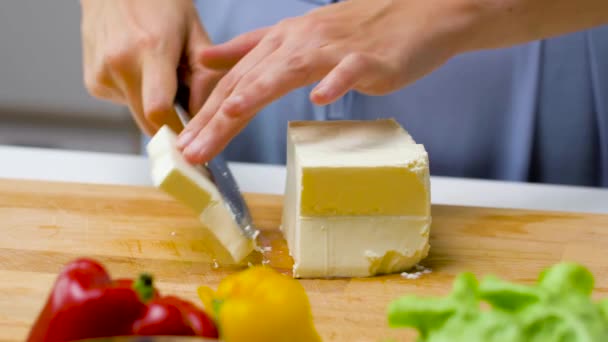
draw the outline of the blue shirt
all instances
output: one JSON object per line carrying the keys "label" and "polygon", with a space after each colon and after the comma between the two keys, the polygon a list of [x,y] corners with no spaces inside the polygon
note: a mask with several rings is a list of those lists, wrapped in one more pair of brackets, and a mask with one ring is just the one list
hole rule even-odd
{"label": "blue shirt", "polygon": [[[406,128],[417,142],[424,144],[429,154],[431,173],[437,175],[608,187],[608,26],[503,49],[489,50],[459,55],[437,70],[411,85],[385,96],[368,96],[352,91],[331,106],[314,106],[307,98],[313,85],[297,89],[264,108],[246,128],[229,144],[224,153],[229,160],[281,164],[285,163],[286,129],[288,120],[321,120],[394,118]],[[220,43],[253,29],[274,24],[287,17],[301,15],[332,0],[275,0],[253,1],[231,0],[199,0],[197,4],[202,21],[213,42]]]}

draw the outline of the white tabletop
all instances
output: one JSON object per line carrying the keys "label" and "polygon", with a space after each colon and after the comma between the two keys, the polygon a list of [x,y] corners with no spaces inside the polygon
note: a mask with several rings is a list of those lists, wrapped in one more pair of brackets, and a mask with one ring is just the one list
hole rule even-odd
{"label": "white tabletop", "polygon": [[[141,156],[45,149],[4,146],[0,146],[0,178],[10,178],[109,184],[136,185],[151,186],[147,159]],[[433,203],[440,204],[563,211],[597,213],[608,213],[608,189],[535,184],[443,177],[432,176],[431,181],[431,195]],[[284,189],[285,171],[284,166],[241,163],[228,163],[242,191],[263,193],[282,194]]]}

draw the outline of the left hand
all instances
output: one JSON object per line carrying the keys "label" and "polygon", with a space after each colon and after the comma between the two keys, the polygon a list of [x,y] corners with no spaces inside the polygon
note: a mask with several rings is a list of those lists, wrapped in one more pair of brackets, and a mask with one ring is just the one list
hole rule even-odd
{"label": "left hand", "polygon": [[[396,90],[412,82],[438,67],[457,52],[463,35],[454,35],[469,27],[472,9],[459,0],[376,0],[350,0],[319,8],[302,16],[283,20],[274,26],[245,34],[223,44],[207,48],[202,54],[203,63],[216,69],[228,68],[236,63],[218,84],[202,108],[180,135],[178,145],[190,163],[200,163],[210,160],[228,144],[263,107],[292,90],[322,80],[311,92],[310,99],[317,105],[332,103],[351,89],[370,95],[382,95]],[[234,51],[248,52],[241,60],[234,60]]]}

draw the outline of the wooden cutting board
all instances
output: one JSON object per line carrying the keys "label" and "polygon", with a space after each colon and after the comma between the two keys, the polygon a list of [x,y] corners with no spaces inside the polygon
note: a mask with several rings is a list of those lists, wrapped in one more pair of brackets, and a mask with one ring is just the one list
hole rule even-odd
{"label": "wooden cutting board", "polygon": [[[108,186],[9,180],[0,180],[0,341],[22,341],[46,299],[57,274],[65,263],[80,256],[92,257],[104,263],[115,277],[133,277],[145,270],[153,272],[163,293],[172,293],[197,302],[196,287],[202,284],[216,286],[223,277],[242,267],[233,265],[213,266],[213,260],[222,258],[190,211],[157,189],[149,187]],[[311,300],[316,326],[325,340],[346,341],[379,341],[390,337],[410,341],[415,335],[412,331],[387,328],[385,308],[390,301],[404,294],[439,295],[448,293],[454,276],[461,271],[472,271],[479,276],[493,273],[510,280],[525,283],[532,283],[540,270],[561,260],[577,261],[585,264],[596,276],[595,297],[606,296],[608,291],[608,216],[447,206],[434,206],[432,210],[431,254],[422,264],[433,269],[432,273],[410,280],[394,275],[363,279],[301,280]],[[281,215],[281,196],[250,194],[246,198],[251,207],[255,222],[263,231],[262,239],[265,245],[271,246],[270,265],[288,274],[292,263],[278,229]]]}

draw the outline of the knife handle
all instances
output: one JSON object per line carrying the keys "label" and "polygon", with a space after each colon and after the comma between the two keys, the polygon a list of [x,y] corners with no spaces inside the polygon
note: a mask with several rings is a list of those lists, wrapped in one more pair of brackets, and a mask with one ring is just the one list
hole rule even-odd
{"label": "knife handle", "polygon": [[[168,115],[161,118],[163,120],[160,122],[153,122],[159,126],[168,125],[176,134],[180,133],[186,125],[190,118],[189,111],[189,100],[190,94],[188,86],[182,82],[178,78],[178,86],[174,102],[174,112]],[[181,117],[185,115],[188,117]]]}

